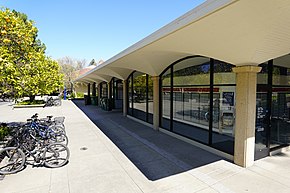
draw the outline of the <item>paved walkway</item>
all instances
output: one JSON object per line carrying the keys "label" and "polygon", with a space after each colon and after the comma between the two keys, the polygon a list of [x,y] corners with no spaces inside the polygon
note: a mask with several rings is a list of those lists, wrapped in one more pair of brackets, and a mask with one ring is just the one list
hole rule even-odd
{"label": "paved walkway", "polygon": [[[282,154],[257,161],[254,166],[247,169],[241,168],[222,158],[159,132],[122,116],[120,112],[105,112],[93,106],[84,106],[82,101],[77,101],[76,105],[70,101],[64,101],[62,107],[55,107],[24,109],[13,109],[8,105],[0,105],[0,121],[24,121],[36,112],[42,117],[49,115],[66,117],[65,121],[67,133],[69,138],[69,146],[71,153],[70,161],[66,166],[56,169],[29,166],[24,170],[16,174],[6,176],[0,183],[0,193],[82,193],[107,193],[131,193],[153,193],[157,192],[168,193],[172,192],[185,193],[195,192],[202,193],[229,192],[276,193],[290,193],[290,153]],[[79,106],[83,111],[76,107]]]}

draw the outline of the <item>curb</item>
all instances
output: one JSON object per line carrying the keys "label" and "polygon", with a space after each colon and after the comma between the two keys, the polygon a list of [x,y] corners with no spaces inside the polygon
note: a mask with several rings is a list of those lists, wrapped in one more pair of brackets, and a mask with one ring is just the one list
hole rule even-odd
{"label": "curb", "polygon": [[13,108],[31,108],[40,107],[44,107],[45,105],[46,104],[42,104],[38,105],[13,105]]}

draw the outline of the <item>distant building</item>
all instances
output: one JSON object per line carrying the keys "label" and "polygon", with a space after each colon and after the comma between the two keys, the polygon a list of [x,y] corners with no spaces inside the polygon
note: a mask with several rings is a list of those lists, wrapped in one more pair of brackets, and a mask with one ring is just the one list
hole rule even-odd
{"label": "distant building", "polygon": [[[74,73],[75,73],[74,77],[79,77],[87,73],[95,68],[96,68],[96,64],[93,59],[90,63],[90,65],[89,66],[84,68],[80,70],[75,71]],[[74,87],[73,92],[76,93],[81,92],[86,93],[87,91],[87,84],[85,83],[80,82],[76,83],[76,81],[73,86]]]}

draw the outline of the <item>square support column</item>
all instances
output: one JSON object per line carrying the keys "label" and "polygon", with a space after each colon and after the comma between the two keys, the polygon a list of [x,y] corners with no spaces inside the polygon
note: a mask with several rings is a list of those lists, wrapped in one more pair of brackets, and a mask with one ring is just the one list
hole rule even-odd
{"label": "square support column", "polygon": [[91,94],[91,90],[90,92],[91,86],[90,82],[89,84],[88,82],[87,89],[87,93],[90,98]]}
{"label": "square support column", "polygon": [[254,165],[255,141],[255,130],[256,108],[256,97],[257,73],[261,71],[261,67],[255,66],[242,66],[233,68],[233,70],[236,74],[236,117],[235,138],[234,161],[237,165],[244,167],[248,167]]}
{"label": "square support column", "polygon": [[126,118],[128,110],[128,105],[127,103],[128,99],[128,95],[127,90],[128,92],[127,85],[128,87],[127,82],[127,80],[123,80],[123,116],[125,116]]}
{"label": "square support column", "polygon": [[108,82],[107,85],[107,89],[108,99],[111,99],[112,98],[111,87],[111,82]]}
{"label": "square support column", "polygon": [[96,83],[95,81],[92,85],[92,96],[96,96]]}
{"label": "square support column", "polygon": [[153,127],[155,130],[159,130],[159,78],[160,80],[159,76],[152,76],[153,86]]}
{"label": "square support column", "polygon": [[93,82],[92,86],[92,90],[91,103],[93,105],[97,105],[98,102],[96,94],[96,82]]}
{"label": "square support column", "polygon": [[97,88],[98,92],[98,106],[100,106],[101,97],[101,93],[102,91],[101,88],[102,90],[101,86],[102,87],[101,84],[102,83],[99,83]]}
{"label": "square support column", "polygon": [[87,100],[85,104],[88,105],[92,104],[91,103],[91,85],[92,84],[88,83],[87,88],[87,99],[85,100]]}

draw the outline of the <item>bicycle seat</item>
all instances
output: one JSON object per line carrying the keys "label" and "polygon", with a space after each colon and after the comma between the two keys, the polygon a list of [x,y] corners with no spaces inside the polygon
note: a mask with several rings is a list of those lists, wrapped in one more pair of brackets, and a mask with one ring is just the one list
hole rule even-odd
{"label": "bicycle seat", "polygon": [[36,113],[30,118],[38,118],[38,113]]}

